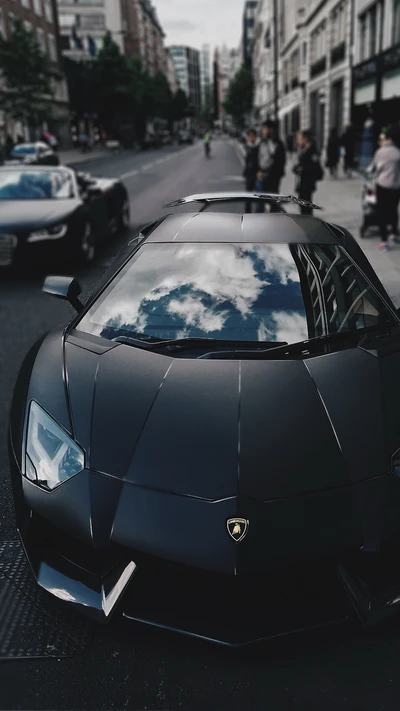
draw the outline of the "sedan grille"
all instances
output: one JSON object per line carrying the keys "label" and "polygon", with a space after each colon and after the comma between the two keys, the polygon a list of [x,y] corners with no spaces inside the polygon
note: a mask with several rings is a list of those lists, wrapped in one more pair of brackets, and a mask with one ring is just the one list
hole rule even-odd
{"label": "sedan grille", "polygon": [[11,264],[13,260],[13,256],[14,252],[17,242],[17,237],[13,235],[8,235],[0,234],[0,266],[6,266]]}

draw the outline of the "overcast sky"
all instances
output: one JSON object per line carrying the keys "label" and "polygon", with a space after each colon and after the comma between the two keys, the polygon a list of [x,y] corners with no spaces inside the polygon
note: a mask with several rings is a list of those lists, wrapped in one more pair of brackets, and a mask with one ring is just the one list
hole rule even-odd
{"label": "overcast sky", "polygon": [[209,43],[212,49],[225,43],[231,48],[238,48],[241,35],[241,23],[244,4],[244,0],[153,0],[153,4],[156,8],[160,22],[167,36],[165,41],[166,46],[174,44],[183,44],[200,49],[203,43]]}

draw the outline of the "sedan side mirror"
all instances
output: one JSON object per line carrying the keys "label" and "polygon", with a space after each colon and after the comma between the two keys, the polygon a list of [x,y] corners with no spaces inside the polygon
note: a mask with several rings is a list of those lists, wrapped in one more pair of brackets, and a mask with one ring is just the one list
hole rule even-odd
{"label": "sedan side mirror", "polygon": [[80,284],[74,277],[60,276],[47,276],[42,287],[42,291],[61,299],[68,301],[79,314],[83,310],[83,305],[79,298],[78,298],[82,291]]}

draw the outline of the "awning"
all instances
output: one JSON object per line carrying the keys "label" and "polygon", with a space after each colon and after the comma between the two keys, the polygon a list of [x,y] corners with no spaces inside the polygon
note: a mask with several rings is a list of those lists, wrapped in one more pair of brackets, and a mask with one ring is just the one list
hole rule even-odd
{"label": "awning", "polygon": [[279,118],[281,118],[290,113],[295,109],[299,109],[300,107],[300,102],[298,101],[294,101],[296,102],[293,102],[289,105],[279,110]]}

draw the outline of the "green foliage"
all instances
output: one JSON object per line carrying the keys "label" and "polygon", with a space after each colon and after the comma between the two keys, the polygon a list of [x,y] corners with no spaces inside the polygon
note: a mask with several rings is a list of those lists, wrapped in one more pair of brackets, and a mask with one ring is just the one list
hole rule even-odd
{"label": "green foliage", "polygon": [[109,33],[105,36],[103,46],[95,60],[85,63],[67,62],[71,106],[73,111],[79,115],[96,113],[107,132],[118,135],[122,126],[135,126],[137,134],[143,133],[146,121],[155,117],[171,122],[185,118],[188,114],[188,102],[185,94],[180,90],[173,96],[167,79],[163,73],[159,72],[152,76],[143,68],[138,57],[127,60]]}
{"label": "green foliage", "polygon": [[239,126],[243,126],[245,120],[245,116],[252,110],[254,95],[254,80],[251,72],[247,67],[242,66],[230,83],[224,104],[224,108],[227,113],[231,115],[235,123]]}
{"label": "green foliage", "polygon": [[0,35],[0,71],[5,81],[5,86],[0,89],[0,110],[4,111],[7,115],[32,127],[38,127],[44,119],[49,118],[50,102],[53,94],[51,80],[55,75],[48,58],[40,49],[34,38],[32,33],[26,31],[21,19],[15,19],[12,25],[10,37],[6,39]]}

